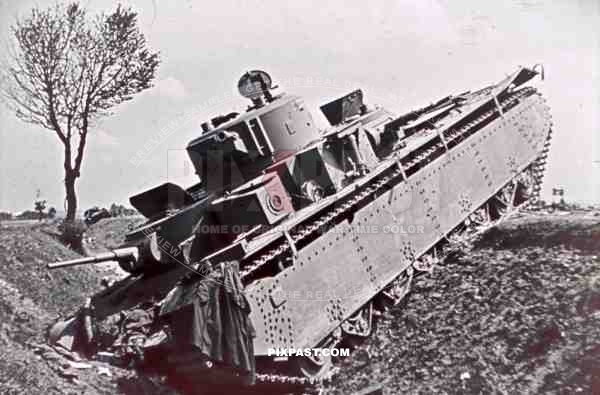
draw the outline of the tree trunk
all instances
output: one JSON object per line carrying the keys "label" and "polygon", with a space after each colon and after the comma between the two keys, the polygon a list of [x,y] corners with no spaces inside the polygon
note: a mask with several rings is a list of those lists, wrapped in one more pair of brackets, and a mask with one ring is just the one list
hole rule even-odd
{"label": "tree trunk", "polygon": [[65,186],[67,207],[66,222],[72,222],[75,220],[77,207],[77,198],[75,188],[75,182],[77,177],[74,171],[70,170],[67,170],[65,176]]}

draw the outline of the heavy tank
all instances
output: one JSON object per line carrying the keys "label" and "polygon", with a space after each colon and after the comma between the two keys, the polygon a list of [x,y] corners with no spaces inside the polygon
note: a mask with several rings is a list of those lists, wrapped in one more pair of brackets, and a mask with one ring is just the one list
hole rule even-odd
{"label": "heavy tank", "polygon": [[[366,105],[359,89],[320,107],[330,126],[320,130],[301,97],[274,93],[270,76],[257,70],[246,73],[238,83],[239,92],[252,101],[246,111],[218,116],[203,123],[199,136],[189,143],[186,151],[201,181],[187,190],[170,182],[131,197],[130,202],[148,221],[127,234],[123,247],[102,256],[52,264],[52,268],[114,260],[132,275],[95,294],[75,317],[54,327],[53,342],[74,323],[81,323],[76,343],[91,356],[110,349],[114,363],[133,363],[139,368],[169,377],[169,382],[183,392],[197,392],[210,386],[253,389],[260,393],[273,389],[291,392],[311,391],[330,378],[333,370],[330,356],[299,353],[274,355],[273,348],[301,350],[353,345],[372,334],[376,318],[389,307],[398,304],[409,291],[414,277],[429,271],[462,242],[538,199],[553,125],[544,99],[529,83],[543,70],[539,66],[520,68],[500,82],[475,91],[447,96],[425,107],[398,116],[383,108]],[[146,314],[133,336],[108,337],[103,329],[110,322],[122,328],[133,312]]]}

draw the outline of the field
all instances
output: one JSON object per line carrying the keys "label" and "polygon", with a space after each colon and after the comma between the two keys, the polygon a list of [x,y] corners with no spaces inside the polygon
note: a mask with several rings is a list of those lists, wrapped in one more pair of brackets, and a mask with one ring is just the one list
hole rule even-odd
{"label": "field", "polygon": [[[384,394],[416,393],[600,393],[600,217],[587,213],[563,215],[527,215],[515,218],[488,232],[469,250],[452,257],[432,273],[418,278],[408,298],[379,321],[376,333],[356,349],[350,358],[335,362],[341,371],[325,392],[329,394],[350,394],[369,385],[382,385]],[[115,273],[111,267],[76,267],[49,272],[44,266],[47,262],[78,257],[55,239],[52,225],[25,224],[0,227],[0,387],[3,393],[53,394],[170,393],[150,379],[136,377],[135,373],[98,362],[71,362],[44,346],[46,329],[58,316],[74,312],[84,301],[86,296],[98,289],[101,278]],[[133,220],[103,220],[89,229],[87,246],[92,252],[117,247],[128,226]]]}

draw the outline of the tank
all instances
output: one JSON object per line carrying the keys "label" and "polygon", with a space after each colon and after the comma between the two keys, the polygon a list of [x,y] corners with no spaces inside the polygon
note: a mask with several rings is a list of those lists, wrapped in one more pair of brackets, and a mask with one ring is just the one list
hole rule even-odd
{"label": "tank", "polygon": [[[169,182],[130,197],[130,202],[148,221],[127,234],[123,247],[105,255],[49,265],[54,268],[114,260],[131,275],[97,292],[71,321],[83,320],[85,330],[76,333],[88,356],[111,355],[113,363],[131,363],[146,372],[163,375],[181,392],[196,393],[212,385],[266,393],[266,388],[301,393],[315,391],[335,373],[331,356],[314,350],[353,347],[371,334],[378,315],[403,300],[416,276],[426,273],[465,241],[538,200],[551,136],[552,121],[545,100],[530,82],[544,71],[539,65],[519,69],[501,81],[478,90],[449,95],[429,105],[399,116],[383,108],[366,105],[361,90],[353,91],[320,107],[330,126],[320,129],[300,96],[274,93],[271,77],[261,70],[248,71],[238,82],[239,92],[251,101],[245,111],[218,116],[206,121],[186,149],[200,182],[187,189]],[[147,317],[132,337],[108,338],[102,329],[107,322],[122,322],[136,310]],[[57,327],[65,332],[66,320]]]}

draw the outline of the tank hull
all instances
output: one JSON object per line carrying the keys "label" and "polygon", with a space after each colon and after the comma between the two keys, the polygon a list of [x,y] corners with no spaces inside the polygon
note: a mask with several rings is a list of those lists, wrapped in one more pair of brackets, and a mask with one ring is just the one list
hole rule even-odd
{"label": "tank hull", "polygon": [[299,251],[292,266],[274,276],[249,287],[248,293],[257,334],[255,348],[257,355],[267,355],[269,348],[282,347],[304,348],[316,346],[355,312],[411,266],[416,259],[445,237],[469,216],[534,161],[542,152],[550,131],[550,118],[547,106],[539,95],[533,94],[505,114],[461,142],[413,174],[384,191],[371,195],[372,200],[369,204],[354,211],[351,219],[344,220]]}

